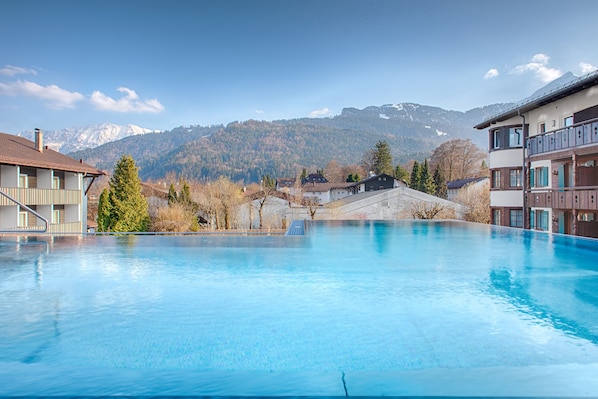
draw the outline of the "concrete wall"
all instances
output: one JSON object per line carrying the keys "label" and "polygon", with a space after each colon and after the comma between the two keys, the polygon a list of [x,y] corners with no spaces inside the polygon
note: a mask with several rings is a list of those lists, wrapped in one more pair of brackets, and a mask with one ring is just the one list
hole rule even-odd
{"label": "concrete wall", "polygon": [[[373,220],[384,220],[413,219],[412,211],[415,206],[422,204],[439,204],[446,210],[454,214],[455,218],[462,219],[466,209],[461,205],[405,187],[396,188],[358,194],[342,200],[332,203],[325,207],[318,208],[315,216],[315,220],[350,220],[354,219]],[[310,219],[308,209],[293,208],[287,211],[287,220],[300,219]]]}
{"label": "concrete wall", "polygon": [[[316,207],[315,220],[386,220],[413,219],[412,213],[413,207],[423,204],[438,204],[443,207],[445,215],[449,214],[454,218],[463,219],[466,209],[462,205],[404,187],[363,193],[351,196],[338,201],[331,202],[325,206]],[[287,201],[274,197],[270,197],[263,210],[264,228],[270,228],[274,229],[287,228],[292,220],[300,220],[311,219],[310,208],[294,204],[290,205]],[[238,213],[239,228],[246,229],[259,229],[258,200],[239,206]]]}

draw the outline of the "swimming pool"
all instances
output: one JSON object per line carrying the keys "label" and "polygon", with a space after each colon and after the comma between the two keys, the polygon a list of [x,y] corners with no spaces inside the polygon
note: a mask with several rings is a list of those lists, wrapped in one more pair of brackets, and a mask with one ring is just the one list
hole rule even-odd
{"label": "swimming pool", "polygon": [[314,222],[308,237],[104,236],[0,239],[0,395],[255,395],[278,396],[300,395],[511,396],[592,396],[598,391],[598,241],[458,222],[391,221]]}

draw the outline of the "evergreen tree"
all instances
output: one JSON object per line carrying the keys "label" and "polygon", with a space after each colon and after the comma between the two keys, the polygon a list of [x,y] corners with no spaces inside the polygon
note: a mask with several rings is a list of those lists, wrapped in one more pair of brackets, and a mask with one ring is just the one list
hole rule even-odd
{"label": "evergreen tree", "polygon": [[102,192],[99,199],[98,210],[98,214],[97,221],[98,225],[97,228],[99,232],[106,232],[110,230],[111,210],[111,205],[109,199],[109,191],[106,187]]}
{"label": "evergreen tree", "polygon": [[308,174],[306,168],[304,168],[303,167],[302,172],[300,176],[300,180],[303,182],[307,178]]}
{"label": "evergreen tree", "polygon": [[116,164],[114,173],[110,181],[109,200],[111,208],[110,211],[110,230],[116,232],[138,232],[147,230],[149,223],[148,204],[141,192],[141,181],[138,175],[138,170],[132,157],[125,154]]}
{"label": "evergreen tree", "polygon": [[420,190],[420,169],[418,161],[414,161],[413,167],[411,173],[410,179],[409,188],[416,190]]}
{"label": "evergreen tree", "polygon": [[435,195],[440,198],[447,199],[447,183],[441,165],[437,165],[433,177],[436,188]]}
{"label": "evergreen tree", "polygon": [[182,187],[178,195],[178,203],[179,203],[188,209],[192,210],[196,207],[195,204],[191,198],[190,188],[186,180],[181,180],[182,184]]}
{"label": "evergreen tree", "polygon": [[384,174],[392,175],[393,171],[392,162],[392,157],[389,145],[386,141],[377,141],[374,152],[374,163],[373,167],[375,175]]}
{"label": "evergreen tree", "polygon": [[430,173],[429,166],[427,159],[425,159],[420,171],[420,186],[419,191],[429,194],[434,195],[436,191],[436,189],[433,177]]}
{"label": "evergreen tree", "polygon": [[358,182],[360,181],[360,177],[359,174],[355,173],[350,173],[352,174],[349,174],[346,180],[346,182]]}
{"label": "evergreen tree", "polygon": [[397,165],[394,170],[394,172],[393,177],[394,177],[398,180],[407,182],[409,178],[409,174],[407,170],[403,168],[399,165]]}
{"label": "evergreen tree", "polygon": [[262,189],[275,189],[276,185],[276,180],[272,177],[269,175],[264,175],[262,178]]}
{"label": "evergreen tree", "polygon": [[171,183],[169,188],[168,197],[168,204],[171,205],[172,205],[178,202],[178,199],[177,194],[175,189],[174,184]]}

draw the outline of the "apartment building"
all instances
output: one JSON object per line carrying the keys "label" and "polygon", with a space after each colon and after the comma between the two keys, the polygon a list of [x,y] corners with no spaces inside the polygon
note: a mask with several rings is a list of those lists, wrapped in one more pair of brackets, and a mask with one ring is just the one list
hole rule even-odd
{"label": "apartment building", "polygon": [[597,204],[598,182],[598,71],[570,81],[536,97],[525,100],[513,107],[478,124],[475,128],[487,131],[489,139],[489,163],[491,175],[491,219],[494,224],[589,237],[598,237],[598,208]]}
{"label": "apartment building", "polygon": [[0,133],[0,233],[15,232],[80,233],[87,232],[87,192],[96,177],[101,176],[102,172],[91,166],[49,149],[43,146],[43,133],[36,129],[35,142],[11,134]]}

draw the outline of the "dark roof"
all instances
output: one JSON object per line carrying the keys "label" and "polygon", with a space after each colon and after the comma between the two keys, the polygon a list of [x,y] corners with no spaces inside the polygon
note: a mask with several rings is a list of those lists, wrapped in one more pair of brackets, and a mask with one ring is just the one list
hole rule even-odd
{"label": "dark roof", "polygon": [[378,180],[379,177],[386,177],[389,179],[396,180],[394,177],[387,174],[381,174],[377,175],[371,176],[358,182],[353,184],[357,185],[371,181],[376,180]]}
{"label": "dark roof", "polygon": [[468,184],[472,183],[476,183],[486,179],[488,179],[488,177],[477,177],[475,178],[471,178],[455,180],[447,183],[447,189],[452,190],[456,189],[460,189],[467,185]]}
{"label": "dark roof", "polygon": [[0,164],[18,165],[46,169],[52,169],[64,171],[75,172],[98,176],[104,173],[89,165],[48,148],[44,147],[43,152],[39,152],[36,148],[34,142],[18,136],[4,133],[0,133]]}
{"label": "dark roof", "polygon": [[596,85],[598,85],[598,70],[571,81],[553,90],[535,97],[526,99],[505,111],[490,118],[473,127],[477,129],[484,129],[495,123],[504,121],[521,114],[566,97]]}

